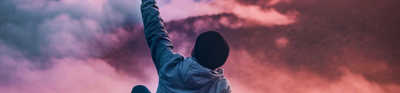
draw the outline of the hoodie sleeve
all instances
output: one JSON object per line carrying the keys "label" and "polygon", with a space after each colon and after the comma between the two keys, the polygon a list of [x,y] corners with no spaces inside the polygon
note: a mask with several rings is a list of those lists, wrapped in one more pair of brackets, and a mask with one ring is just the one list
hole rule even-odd
{"label": "hoodie sleeve", "polygon": [[173,46],[171,42],[167,32],[164,26],[163,20],[161,19],[159,11],[157,4],[155,0],[142,0],[141,10],[144,27],[145,38],[146,38],[148,46],[150,47],[151,51],[151,55],[158,72],[163,64],[165,64],[161,61],[163,61],[171,55],[175,53],[172,50]]}

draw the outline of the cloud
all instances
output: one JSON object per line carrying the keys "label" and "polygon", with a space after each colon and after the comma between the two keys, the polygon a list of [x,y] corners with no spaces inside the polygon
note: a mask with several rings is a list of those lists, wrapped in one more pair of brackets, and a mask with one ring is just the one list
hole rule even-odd
{"label": "cloud", "polygon": [[[161,4],[160,9],[161,15],[165,21],[184,19],[192,16],[215,15],[225,13],[230,13],[234,14],[240,18],[250,21],[245,23],[254,23],[258,24],[271,26],[276,25],[284,25],[291,24],[296,22],[296,16],[300,14],[295,11],[291,11],[285,14],[278,12],[273,8],[263,9],[259,6],[255,5],[243,5],[234,1],[228,0],[229,1],[223,0],[198,0],[200,1],[192,0],[171,0],[165,4]],[[276,4],[280,0],[273,0],[264,5],[269,6]]]}
{"label": "cloud", "polygon": [[223,66],[228,69],[224,70],[231,73],[226,73],[225,76],[229,78],[232,85],[232,91],[236,93],[249,92],[256,93],[261,92],[292,93],[290,92],[311,93],[341,93],[345,92],[362,93],[395,93],[399,92],[400,85],[380,85],[374,82],[368,80],[360,74],[355,73],[350,71],[345,68],[344,67],[341,71],[345,74],[337,80],[331,81],[323,77],[304,71],[293,72],[284,67],[277,65],[273,64],[269,64],[269,62],[264,62],[267,60],[259,60],[255,58],[249,53],[245,51],[232,51],[227,63]]}
{"label": "cloud", "polygon": [[[98,59],[77,59],[72,57],[56,59],[56,58],[50,59],[53,65],[47,69],[38,69],[27,59],[23,59],[22,55],[16,51],[14,51],[3,46],[0,51],[3,52],[12,51],[7,53],[11,54],[14,53],[21,56],[17,57],[14,55],[3,55],[0,59],[2,62],[2,70],[9,74],[5,77],[8,77],[6,82],[3,82],[0,88],[3,92],[12,93],[21,93],[29,91],[34,93],[45,92],[58,92],[62,93],[81,92],[109,92],[113,93],[130,91],[132,87],[138,84],[144,84],[152,90],[156,90],[158,78],[155,73],[155,69],[147,69],[149,76],[152,76],[150,83],[147,81],[142,81],[138,78],[132,77],[123,73],[118,73],[114,68],[107,64],[104,60]],[[5,75],[2,71],[1,75]]]}
{"label": "cloud", "polygon": [[[202,32],[213,30],[219,31],[227,40],[233,51],[244,51],[247,53],[237,52],[233,52],[225,68],[227,78],[231,81],[233,88],[240,92],[245,91],[262,92],[266,91],[277,92],[299,92],[303,93],[314,92],[322,92],[335,93],[343,91],[383,93],[395,93],[399,91],[398,68],[398,42],[394,34],[398,34],[398,27],[394,26],[399,18],[393,15],[400,15],[399,13],[392,11],[382,14],[377,10],[385,10],[394,8],[393,2],[378,1],[370,2],[357,1],[353,2],[339,1],[313,1],[303,2],[299,1],[281,2],[271,6],[277,11],[282,12],[296,10],[302,15],[296,16],[297,22],[287,25],[278,25],[272,26],[258,25],[246,26],[250,23],[242,24],[249,19],[244,20],[234,14],[230,13],[190,17],[186,19],[170,21],[166,23],[167,30],[173,33],[185,33],[185,40],[190,41],[194,41],[196,36]],[[359,6],[370,6],[367,10]],[[177,47],[181,43],[172,41]],[[371,6],[374,3],[379,3],[380,6]],[[369,89],[360,88],[360,86],[371,88]],[[393,20],[382,21],[388,18]],[[229,67],[229,62],[233,62]],[[248,82],[252,80],[255,82]],[[303,89],[296,89],[299,87]],[[341,5],[341,7],[335,7]]]}
{"label": "cloud", "polygon": [[[175,51],[188,56],[198,34],[210,30],[219,31],[226,38],[232,49],[232,53],[224,67],[225,75],[231,83],[233,92],[298,92],[302,93],[319,92],[335,93],[348,92],[397,93],[399,89],[398,61],[399,55],[398,27],[399,13],[391,11],[399,8],[394,5],[398,1],[390,1],[356,0],[351,2],[347,1],[327,0],[322,1],[314,0],[308,1],[288,0],[235,0],[231,1],[217,0],[159,0],[161,15],[169,32]],[[150,51],[144,38],[140,12],[140,0],[102,0],[98,1],[88,0],[38,0],[34,1],[24,0],[5,0],[0,2],[0,8],[5,10],[0,11],[0,90],[13,93],[28,92],[129,92],[132,87],[139,84],[145,85],[155,92],[158,78],[150,56]]]}
{"label": "cloud", "polygon": [[280,37],[282,38],[278,38],[276,41],[276,45],[280,47],[286,47],[287,46],[289,42],[288,39],[284,38],[286,37]]}
{"label": "cloud", "polygon": [[[134,45],[139,44],[131,41],[138,39],[144,43],[144,37],[137,34],[142,34],[142,29],[138,23],[140,16],[135,13],[135,9],[139,9],[140,4],[135,1],[120,0],[112,3],[106,0],[97,1],[89,0],[41,0],[33,2],[28,0],[16,0],[12,1],[1,1],[2,8],[6,10],[1,15],[0,30],[0,62],[1,66],[0,73],[0,90],[6,92],[11,93],[34,92],[32,93],[47,92],[62,92],[66,93],[75,92],[125,92],[130,91],[133,86],[140,84],[145,85],[155,92],[158,80],[155,70],[148,67],[151,63],[150,57],[135,56],[133,53],[139,50],[145,51],[147,47],[145,43],[132,51],[122,51],[127,56],[107,56],[110,55],[116,55],[121,52],[114,52],[116,48],[128,49],[130,47],[124,47],[130,42]],[[121,59],[132,58],[128,60],[121,62]],[[119,5],[130,5],[130,6],[116,7]],[[140,47],[146,48],[142,50]],[[129,9],[131,7],[136,8]]]}

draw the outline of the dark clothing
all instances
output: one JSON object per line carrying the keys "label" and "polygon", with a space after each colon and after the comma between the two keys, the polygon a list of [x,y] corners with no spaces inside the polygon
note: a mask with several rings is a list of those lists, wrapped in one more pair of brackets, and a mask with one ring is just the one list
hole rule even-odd
{"label": "dark clothing", "polygon": [[157,5],[155,0],[142,0],[141,10],[144,26],[144,31],[147,42],[151,50],[151,55],[157,71],[159,78],[159,82],[157,90],[157,93],[194,93],[228,93],[231,91],[229,81],[222,75],[223,71],[220,67],[216,70],[212,70],[205,68],[199,64],[195,58],[191,57],[185,58],[181,55],[173,52],[173,46],[164,27],[163,21],[160,16]]}

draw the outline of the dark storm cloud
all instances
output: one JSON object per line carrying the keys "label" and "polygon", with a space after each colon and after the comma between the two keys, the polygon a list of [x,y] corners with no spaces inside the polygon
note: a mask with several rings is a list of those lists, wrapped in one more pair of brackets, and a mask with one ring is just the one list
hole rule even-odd
{"label": "dark storm cloud", "polygon": [[[400,69],[396,68],[399,66],[400,59],[399,50],[400,44],[398,40],[398,35],[400,35],[399,29],[400,13],[396,11],[399,7],[399,1],[391,0],[380,1],[368,0],[355,0],[351,1],[341,0],[323,0],[325,1],[314,0],[302,1],[296,0],[289,3],[283,3],[275,5],[278,11],[285,11],[294,9],[303,14],[297,18],[299,18],[299,22],[293,25],[293,30],[296,34],[287,33],[292,40],[297,41],[293,46],[295,51],[303,51],[303,53],[292,53],[286,55],[293,55],[286,61],[294,65],[320,64],[322,65],[311,66],[318,73],[324,74],[326,72],[334,75],[335,67],[344,66],[353,71],[364,75],[369,80],[387,84],[393,83],[400,84],[399,75],[394,73],[399,73]],[[380,70],[377,72],[367,70],[379,68],[379,64],[386,64],[388,69]],[[315,56],[299,56],[304,53]],[[333,68],[327,71],[321,70],[325,68]],[[308,59],[317,59],[322,58],[319,60],[305,60]],[[333,58],[330,56],[340,56]],[[302,64],[302,62],[306,62],[306,64]],[[354,64],[358,64],[358,66],[354,66]],[[309,49],[303,47],[310,47]],[[342,56],[347,54],[349,56]]]}

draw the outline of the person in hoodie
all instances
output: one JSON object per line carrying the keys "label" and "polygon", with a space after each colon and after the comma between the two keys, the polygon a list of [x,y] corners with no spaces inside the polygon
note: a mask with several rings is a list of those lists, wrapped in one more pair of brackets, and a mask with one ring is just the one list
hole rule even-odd
{"label": "person in hoodie", "polygon": [[[215,31],[208,31],[200,34],[197,38],[194,46],[192,50],[191,57],[186,58],[180,54],[174,53],[173,50],[173,46],[166,30],[164,26],[163,21],[160,16],[159,10],[157,4],[155,0],[142,0],[141,10],[144,28],[145,37],[149,46],[151,50],[151,55],[157,71],[159,78],[157,93],[231,93],[230,85],[227,79],[222,75],[224,70],[220,67],[224,64],[228,57],[229,53],[229,46],[228,44],[221,34]],[[135,88],[131,91],[144,90],[149,92],[147,88],[141,85],[140,85]]]}

